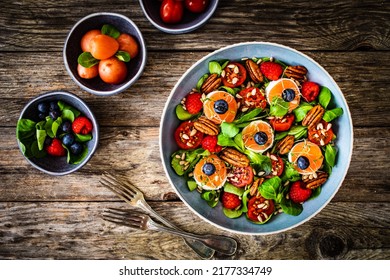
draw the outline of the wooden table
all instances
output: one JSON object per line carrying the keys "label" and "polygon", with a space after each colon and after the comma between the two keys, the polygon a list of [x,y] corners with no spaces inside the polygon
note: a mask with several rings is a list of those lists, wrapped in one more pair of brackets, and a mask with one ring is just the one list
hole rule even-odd
{"label": "wooden table", "polygon": [[[189,34],[171,35],[160,32],[152,26],[143,14],[138,2],[133,0],[102,1],[6,0],[1,2],[0,17],[0,95],[0,259],[195,259],[199,258],[179,238],[164,233],[133,231],[104,221],[99,217],[103,207],[125,207],[124,203],[99,183],[100,174],[106,170],[130,178],[141,189],[154,209],[180,227],[191,232],[222,234],[237,238],[240,246],[233,259],[390,259],[390,171],[390,113],[390,5],[384,1],[258,1],[222,0],[212,19],[203,27]],[[347,176],[338,193],[320,213],[308,222],[289,231],[267,236],[253,236],[233,234],[210,225],[189,210],[180,200],[168,182],[161,164],[158,145],[159,123],[164,103],[176,82],[191,65],[206,54],[226,45],[247,41],[270,41],[296,48],[319,62],[334,78],[344,93],[351,111],[354,125],[354,147],[352,161]],[[144,73],[135,85],[121,94],[110,97],[98,97],[84,92],[68,76],[62,60],[62,49],[67,33],[76,21],[88,14],[102,11],[118,12],[130,17],[140,28],[147,44],[148,58]],[[44,92],[59,89],[70,91],[83,98],[95,113],[100,124],[101,135],[99,148],[89,163],[76,173],[60,177],[49,176],[31,167],[25,160],[18,149],[15,137],[15,126],[21,110],[30,99]],[[215,255],[215,259],[227,259],[222,255]]]}

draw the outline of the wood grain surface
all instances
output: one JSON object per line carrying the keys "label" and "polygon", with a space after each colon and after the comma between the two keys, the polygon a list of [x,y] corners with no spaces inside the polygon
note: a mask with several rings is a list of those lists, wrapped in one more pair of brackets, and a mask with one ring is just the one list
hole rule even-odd
{"label": "wood grain surface", "polygon": [[[199,259],[180,238],[163,233],[135,231],[103,221],[100,217],[103,207],[129,207],[99,183],[100,174],[106,170],[127,177],[145,193],[145,197],[154,209],[180,227],[191,232],[222,234],[234,237],[239,243],[238,253],[231,257],[216,254],[214,259],[390,259],[390,218],[390,113],[390,6],[388,1],[266,1],[222,0],[212,18],[201,28],[188,34],[172,35],[159,32],[144,16],[138,2],[134,0],[102,1],[5,0],[1,3],[0,20],[0,259]],[[190,66],[205,55],[221,47],[246,41],[268,41],[282,44],[298,49],[318,62],[332,75],[344,94],[351,112],[354,128],[354,144],[352,160],[348,173],[339,191],[329,204],[311,220],[286,232],[265,236],[240,235],[219,229],[202,220],[183,204],[170,185],[162,168],[158,145],[160,119],[165,101],[176,82]],[[68,76],[62,60],[62,49],[67,34],[76,21],[91,13],[103,11],[118,12],[130,17],[139,27],[147,44],[148,58],[144,73],[132,87],[121,94],[110,97],[97,97],[82,91]],[[15,126],[21,110],[28,101],[39,94],[54,90],[66,90],[76,94],[85,100],[94,112],[100,125],[101,136],[97,152],[87,165],[73,174],[60,177],[49,176],[31,167],[19,152],[15,137]]]}

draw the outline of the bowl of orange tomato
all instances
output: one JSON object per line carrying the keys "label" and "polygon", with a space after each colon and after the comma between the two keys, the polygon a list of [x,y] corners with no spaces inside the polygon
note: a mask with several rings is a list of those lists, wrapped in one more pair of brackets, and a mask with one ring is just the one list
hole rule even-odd
{"label": "bowl of orange tomato", "polygon": [[142,74],[146,63],[146,49],[144,40],[142,35],[136,24],[126,16],[115,13],[102,12],[88,15],[78,21],[69,32],[65,41],[63,52],[64,63],[68,73],[74,82],[82,89],[92,94],[103,96],[113,95],[122,92],[127,89],[137,81]]}

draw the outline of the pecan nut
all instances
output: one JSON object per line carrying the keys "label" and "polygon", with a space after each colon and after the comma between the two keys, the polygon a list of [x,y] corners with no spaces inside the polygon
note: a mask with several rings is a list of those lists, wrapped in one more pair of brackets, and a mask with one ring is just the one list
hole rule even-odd
{"label": "pecan nut", "polygon": [[196,121],[194,123],[194,128],[201,132],[208,135],[218,135],[219,133],[219,127],[213,122],[205,117],[201,117]]}
{"label": "pecan nut", "polygon": [[316,105],[309,111],[303,120],[302,123],[303,126],[308,126],[309,130],[310,129],[316,126],[321,120],[325,112],[325,109],[320,105]]}
{"label": "pecan nut", "polygon": [[255,180],[254,181],[251,186],[250,189],[249,194],[250,192],[250,196],[253,196],[257,195],[258,191],[258,187],[263,183],[264,179],[265,178],[259,178]]}
{"label": "pecan nut", "polygon": [[201,90],[202,93],[207,94],[217,89],[218,89],[222,82],[222,79],[218,75],[214,73],[215,74],[211,74],[203,83],[200,90]]}
{"label": "pecan nut", "polygon": [[247,59],[245,63],[247,69],[251,78],[255,83],[259,83],[263,82],[263,74],[261,73],[259,65],[254,62],[253,60],[249,59]]}
{"label": "pecan nut", "polygon": [[293,135],[288,135],[282,139],[276,146],[276,149],[280,152],[278,153],[283,155],[289,153],[294,143],[294,139],[295,139]]}
{"label": "pecan nut", "polygon": [[299,66],[288,66],[285,71],[284,74],[286,77],[291,78],[300,82],[303,82],[307,80],[306,75],[308,71],[307,71],[306,67],[298,65]]}
{"label": "pecan nut", "polygon": [[233,166],[240,167],[245,167],[249,166],[250,162],[250,161],[247,156],[232,148],[225,148],[225,149],[221,151],[220,156],[222,159]]}
{"label": "pecan nut", "polygon": [[326,182],[328,178],[328,174],[324,172],[319,172],[314,174],[312,174],[308,176],[302,178],[303,182],[307,183],[306,184],[306,188],[311,189],[315,189],[322,185]]}

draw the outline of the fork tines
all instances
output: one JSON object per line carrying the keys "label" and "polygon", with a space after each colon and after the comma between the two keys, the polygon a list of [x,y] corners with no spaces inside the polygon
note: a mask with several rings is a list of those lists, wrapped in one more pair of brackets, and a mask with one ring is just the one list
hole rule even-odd
{"label": "fork tines", "polygon": [[104,172],[101,179],[100,178],[100,183],[111,190],[124,200],[128,202],[132,202],[131,201],[137,193],[137,189],[133,186],[126,182],[122,182],[107,172]]}
{"label": "fork tines", "polygon": [[103,214],[102,212],[103,219],[114,223],[130,227],[139,229],[143,229],[143,224],[146,215],[142,213],[134,211],[128,211],[123,209],[111,208],[106,208],[108,209],[104,209]]}

